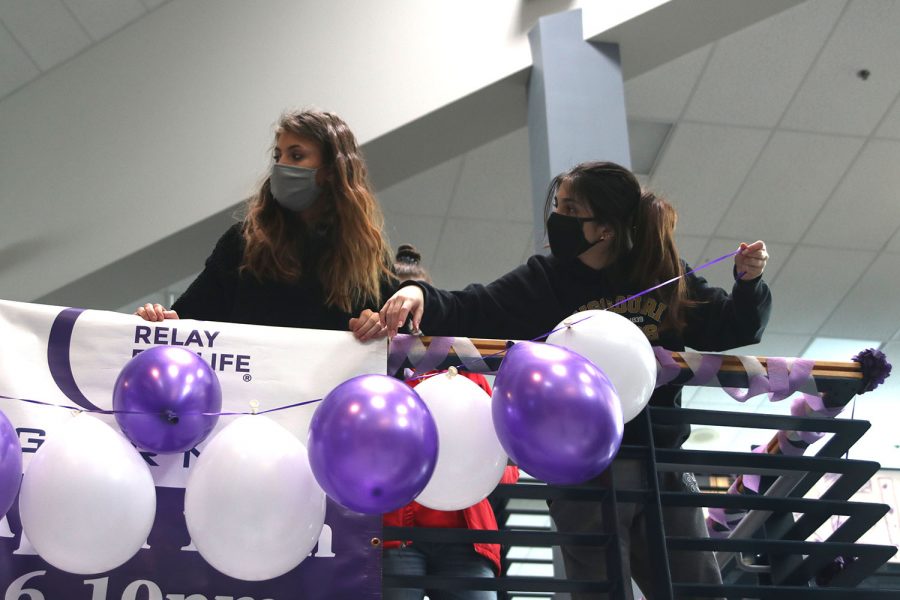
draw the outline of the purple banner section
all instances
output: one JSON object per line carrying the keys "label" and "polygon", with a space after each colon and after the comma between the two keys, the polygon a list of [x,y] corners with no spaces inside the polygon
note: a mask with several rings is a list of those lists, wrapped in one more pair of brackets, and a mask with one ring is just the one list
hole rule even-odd
{"label": "purple banner section", "polygon": [[372,538],[381,538],[381,517],[353,513],[328,500],[325,529],[311,555],[292,571],[275,579],[259,582],[242,581],[225,576],[208,565],[195,550],[184,550],[190,543],[183,513],[184,489],[157,487],[157,508],[156,519],[145,549],[119,568],[102,574],[78,575],[63,572],[51,566],[34,554],[16,554],[22,543],[17,501],[7,516],[12,537],[0,537],[0,593],[6,598],[61,600],[375,600],[381,599],[381,545],[372,545]]}

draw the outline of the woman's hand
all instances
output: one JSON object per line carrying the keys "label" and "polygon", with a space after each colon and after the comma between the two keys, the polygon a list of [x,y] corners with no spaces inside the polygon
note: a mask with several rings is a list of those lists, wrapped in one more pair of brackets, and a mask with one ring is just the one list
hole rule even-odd
{"label": "woman's hand", "polygon": [[401,288],[385,303],[380,312],[380,322],[382,326],[386,327],[389,337],[393,338],[397,333],[399,328],[404,325],[408,317],[412,314],[412,328],[418,331],[424,311],[424,294],[421,288],[414,285],[410,285]]}
{"label": "woman's hand", "polygon": [[387,328],[380,323],[380,314],[368,309],[364,309],[357,318],[351,318],[349,322],[349,329],[358,340],[362,341],[366,341],[383,338],[387,335]]}
{"label": "woman's hand", "polygon": [[147,321],[162,321],[168,319],[179,319],[177,312],[173,310],[167,310],[162,305],[148,303],[143,306],[138,308],[134,314],[139,316]]}
{"label": "woman's hand", "polygon": [[764,241],[757,241],[751,244],[741,243],[739,248],[740,252],[735,257],[735,268],[741,279],[747,281],[755,279],[762,275],[769,257]]}

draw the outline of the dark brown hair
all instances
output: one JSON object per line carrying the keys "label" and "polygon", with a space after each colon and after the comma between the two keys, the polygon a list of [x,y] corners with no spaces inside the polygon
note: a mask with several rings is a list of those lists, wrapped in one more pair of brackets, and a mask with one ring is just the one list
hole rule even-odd
{"label": "dark brown hair", "polygon": [[431,278],[429,273],[421,264],[421,255],[413,245],[407,244],[403,244],[398,247],[394,264],[394,273],[400,281],[415,280],[421,280],[431,283]]}
{"label": "dark brown hair", "polygon": [[653,293],[670,307],[661,326],[682,331],[686,322],[685,310],[697,304],[688,297],[688,288],[683,277],[684,269],[674,242],[674,233],[677,220],[676,211],[665,199],[647,191],[643,191],[635,176],[626,168],[612,162],[585,162],[554,178],[550,185],[545,206],[545,219],[549,216],[559,186],[564,182],[568,183],[573,195],[587,203],[593,215],[599,222],[612,228],[614,232],[611,249],[612,264],[621,268],[623,257],[628,257],[628,271],[621,274],[637,291],[646,289],[675,277],[681,278]]}
{"label": "dark brown hair", "polygon": [[[354,135],[345,122],[333,113],[309,110],[283,114],[278,123],[276,137],[284,132],[310,137],[320,144],[323,164],[330,177],[321,191],[325,205],[321,221],[331,224],[328,243],[316,274],[325,290],[327,304],[348,312],[354,312],[364,304],[381,305],[380,282],[383,277],[391,277],[388,245],[383,233],[383,215],[371,189],[364,160]],[[241,271],[250,273],[261,279],[293,281],[305,275],[298,239],[307,234],[304,224],[281,208],[272,196],[267,176],[257,192],[249,201],[248,212],[243,224],[244,254]]]}

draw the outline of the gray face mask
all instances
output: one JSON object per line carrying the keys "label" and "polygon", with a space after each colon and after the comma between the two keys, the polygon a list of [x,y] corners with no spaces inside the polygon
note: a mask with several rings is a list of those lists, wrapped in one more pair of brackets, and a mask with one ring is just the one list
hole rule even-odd
{"label": "gray face mask", "polygon": [[281,206],[291,211],[298,212],[306,209],[313,205],[320,193],[320,189],[315,181],[316,169],[312,169],[290,165],[274,164],[271,171],[270,182],[271,191],[274,198]]}

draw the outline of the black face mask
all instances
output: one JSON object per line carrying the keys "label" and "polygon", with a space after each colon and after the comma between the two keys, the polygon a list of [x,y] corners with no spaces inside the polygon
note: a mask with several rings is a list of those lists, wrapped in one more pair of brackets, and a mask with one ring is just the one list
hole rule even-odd
{"label": "black face mask", "polygon": [[547,228],[552,256],[562,260],[568,260],[573,259],[594,246],[597,242],[590,242],[585,238],[583,230],[583,223],[597,221],[597,218],[585,218],[569,216],[558,213],[552,211],[547,221]]}

